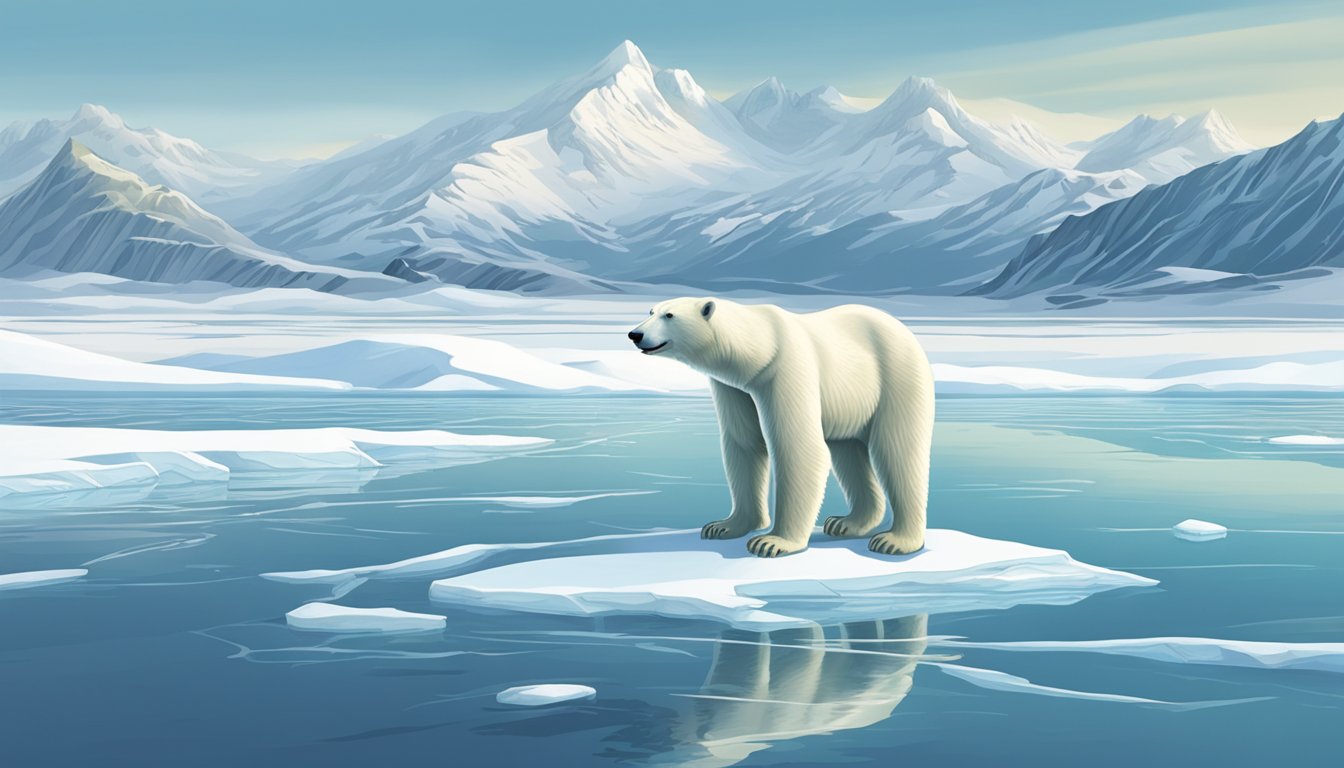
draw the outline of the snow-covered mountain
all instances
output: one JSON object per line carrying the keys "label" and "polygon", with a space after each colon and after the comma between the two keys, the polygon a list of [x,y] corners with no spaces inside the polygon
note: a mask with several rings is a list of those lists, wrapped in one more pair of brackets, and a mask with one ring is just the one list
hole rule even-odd
{"label": "snow-covered mountain", "polygon": [[[1233,129],[1213,113],[1189,121],[1141,119],[1085,145],[1062,145],[1020,117],[994,123],[967,112],[950,92],[926,78],[910,78],[867,111],[831,87],[795,93],[772,78],[721,103],[706,93],[686,70],[657,68],[628,40],[593,67],[503,112],[447,114],[404,136],[363,144],[236,195],[207,170],[223,167],[219,154],[157,132],[133,131],[103,110],[83,108],[73,121],[101,126],[80,131],[103,137],[147,180],[211,190],[208,207],[269,250],[312,263],[429,284],[435,281],[506,291],[583,293],[621,289],[626,284],[665,281],[704,286],[752,285],[771,289],[958,292],[979,277],[993,274],[1031,237],[1143,187],[1247,149]],[[69,124],[9,129],[0,140],[0,159],[40,154],[45,136],[75,131]]]}
{"label": "snow-covered mountain", "polygon": [[767,247],[750,248],[731,258],[722,258],[722,249],[710,249],[706,257],[667,279],[728,288],[782,289],[782,285],[796,284],[798,288],[851,294],[915,292],[929,294],[959,294],[993,277],[1032,235],[1050,231],[1068,216],[1082,215],[1107,203],[1128,197],[1143,188],[1146,181],[1130,171],[1096,174],[1046,168],[930,218],[907,219],[898,214],[876,214],[814,237],[783,236]]}
{"label": "snow-covered mountain", "polygon": [[836,89],[824,86],[804,94],[789,90],[776,78],[771,77],[751,89],[736,94],[723,103],[736,115],[748,134],[763,144],[783,152],[796,152],[825,142],[848,116],[863,111],[850,105]]}
{"label": "snow-covered mountain", "polygon": [[[937,270],[909,274],[897,259],[887,266],[882,260],[915,243],[901,239],[914,232],[899,227],[862,253],[850,247],[869,241],[867,228],[893,222],[921,222],[999,190],[1007,190],[1039,171],[1071,166],[1079,154],[1048,139],[1022,120],[999,126],[979,119],[962,109],[952,94],[927,78],[909,78],[875,109],[860,113],[834,111],[827,119],[839,121],[819,139],[790,156],[797,168],[776,186],[690,210],[651,216],[630,234],[632,252],[616,275],[630,280],[649,275],[696,285],[749,285],[771,290],[804,290],[829,281],[863,265],[869,270],[856,279],[869,291],[924,290]],[[735,99],[741,120],[750,105],[771,105],[772,121],[756,126],[761,130],[773,126],[782,132],[776,144],[792,135],[784,115],[796,120],[801,98],[766,83]],[[1078,214],[1095,206],[1081,186],[1074,186],[1079,198],[1021,212],[1031,223],[1018,231],[1021,241],[996,244],[995,252],[1019,244],[1065,210]],[[962,252],[970,260],[988,254]],[[1116,189],[1137,190],[1131,184]],[[803,280],[808,286],[788,285]]]}
{"label": "snow-covered mountain", "polygon": [[44,119],[31,122],[15,122],[0,132],[0,199],[13,192],[38,175],[62,146],[72,139],[93,150],[98,156],[155,184],[162,184],[207,202],[275,181],[294,170],[297,164],[291,161],[263,161],[237,154],[209,150],[188,139],[179,138],[153,128],[130,128],[119,116],[100,106],[84,103],[69,120]]}
{"label": "snow-covered mountain", "polygon": [[1077,162],[1076,169],[1092,172],[1101,172],[1127,169],[1139,174],[1151,183],[1164,184],[1196,168],[1253,150],[1253,146],[1242,139],[1229,122],[1213,109],[1189,120],[1173,115],[1163,119],[1140,115],[1121,128],[1086,144],[1086,154]]}
{"label": "snow-covered mountain", "polygon": [[1066,220],[1052,232],[1035,238],[995,279],[976,292],[999,298],[1038,292],[1054,293],[1056,302],[1095,301],[1096,296],[1186,292],[1250,286],[1266,289],[1281,281],[1325,275],[1344,266],[1344,117],[1312,124],[1285,143],[1200,168],[1165,185],[1147,189],[1130,198],[1101,207],[1089,215]]}
{"label": "snow-covered mountain", "polygon": [[150,185],[134,174],[109,163],[75,141],[69,140],[34,180],[0,204],[0,274],[21,275],[44,271],[100,273],[135,280],[172,283],[206,280],[244,287],[305,287],[328,291],[348,286],[352,278],[359,283],[393,282],[353,272],[313,267],[264,250],[177,191]]}
{"label": "snow-covered mountain", "polygon": [[506,112],[436,122],[362,153],[302,170],[273,189],[223,209],[259,242],[318,261],[382,270],[395,257],[450,281],[486,273],[492,287],[523,290],[594,286],[596,282],[582,271],[585,254],[623,252],[620,226],[656,210],[684,209],[711,198],[759,187],[773,162],[772,151],[745,135],[732,113],[706,94],[684,70],[656,70],[633,44],[624,43],[590,71],[558,84]]}

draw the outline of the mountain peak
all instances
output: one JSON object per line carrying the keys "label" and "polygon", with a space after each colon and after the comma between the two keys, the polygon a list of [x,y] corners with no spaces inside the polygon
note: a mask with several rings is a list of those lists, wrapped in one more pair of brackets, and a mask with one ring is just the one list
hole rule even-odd
{"label": "mountain peak", "polygon": [[57,154],[57,157],[67,157],[80,160],[94,154],[88,147],[72,138],[69,138]]}
{"label": "mountain peak", "polygon": [[1231,148],[1249,149],[1254,147],[1243,139],[1233,125],[1220,113],[1214,109],[1210,109],[1205,112],[1192,118],[1188,122],[1191,126],[1220,140]]}
{"label": "mountain peak", "polygon": [[640,69],[651,70],[651,66],[640,49],[631,41],[627,39],[621,43],[599,63],[595,70],[613,74],[628,66],[632,66]]}
{"label": "mountain peak", "polygon": [[909,76],[898,86],[895,92],[907,95],[921,93],[940,95],[946,93],[945,89],[939,86],[932,78],[921,76]]}
{"label": "mountain peak", "polygon": [[833,86],[826,85],[820,86],[808,92],[807,96],[827,104],[847,106],[844,95],[837,89]]}
{"label": "mountain peak", "polygon": [[106,124],[120,127],[123,123],[120,117],[103,106],[89,103],[85,103],[80,105],[72,117],[70,122],[84,123]]}
{"label": "mountain peak", "polygon": [[43,173],[48,174],[75,175],[84,178],[99,177],[107,181],[122,184],[129,184],[138,189],[149,190],[150,186],[134,173],[113,164],[98,155],[87,146],[71,137],[50,160]]}
{"label": "mountain peak", "polygon": [[959,109],[951,93],[937,84],[932,78],[912,76],[902,82],[874,111],[889,111],[893,110],[913,115],[930,108],[941,110],[945,108]]}
{"label": "mountain peak", "polygon": [[772,76],[749,89],[739,92],[728,99],[724,104],[741,116],[746,116],[759,113],[765,110],[774,108],[792,101],[792,95],[777,78]]}

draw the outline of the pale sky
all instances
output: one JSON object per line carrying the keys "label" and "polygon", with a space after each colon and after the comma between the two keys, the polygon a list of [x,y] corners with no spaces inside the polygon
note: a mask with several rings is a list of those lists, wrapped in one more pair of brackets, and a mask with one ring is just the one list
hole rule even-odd
{"label": "pale sky", "polygon": [[0,121],[69,116],[83,102],[103,104],[135,126],[153,126],[210,146],[268,157],[327,155],[372,134],[404,133],[439,115],[459,110],[503,110],[557,80],[583,71],[628,37],[641,47],[656,66],[687,68],[709,92],[725,96],[773,75],[799,91],[828,83],[851,95],[880,99],[908,75],[932,76],[969,104],[1009,99],[1047,110],[1123,120],[1141,112],[1191,114],[1217,107],[1252,143],[1276,144],[1314,118],[1337,117],[1344,107],[1344,3],[1313,0],[1130,0],[1118,3],[1041,0],[1025,4],[996,0],[793,2],[782,0],[680,0],[676,3],[525,0],[497,0],[491,3],[337,0],[326,2],[247,0],[213,4],[152,0],[94,3],[77,0],[22,0],[8,5],[0,29]]}

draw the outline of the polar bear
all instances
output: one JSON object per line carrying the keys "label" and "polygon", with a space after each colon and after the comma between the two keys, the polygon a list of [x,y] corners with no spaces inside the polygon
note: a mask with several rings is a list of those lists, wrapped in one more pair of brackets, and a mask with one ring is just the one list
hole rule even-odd
{"label": "polar bear", "polygon": [[826,519],[823,532],[836,537],[864,537],[876,529],[885,517],[886,497],[892,499],[892,528],[870,538],[869,549],[882,554],[907,554],[923,547],[934,409],[933,377],[926,356],[914,335],[899,321],[869,306],[847,305],[800,315],[772,305],[745,305],[719,299],[686,297],[661,302],[628,336],[644,354],[668,356],[709,376],[721,433],[722,454],[733,507],[728,518],[704,525],[703,538],[737,538],[769,525],[768,495],[770,470],[774,475],[775,509],[773,530],[748,540],[747,550],[760,557],[773,557],[805,550],[820,509],[828,473],[832,466],[850,505],[850,514]]}

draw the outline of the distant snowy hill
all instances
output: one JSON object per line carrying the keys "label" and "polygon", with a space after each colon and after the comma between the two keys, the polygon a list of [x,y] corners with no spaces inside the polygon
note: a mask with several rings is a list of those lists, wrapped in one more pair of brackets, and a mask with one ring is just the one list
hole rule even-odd
{"label": "distant snowy hill", "polygon": [[1166,183],[1196,168],[1253,150],[1253,146],[1243,140],[1233,127],[1217,111],[1210,111],[1189,120],[1174,115],[1160,120],[1142,114],[1123,127],[1088,144],[1086,154],[1077,162],[1076,169],[1091,172],[1101,172],[1129,169],[1153,183]]}
{"label": "distant snowy hill", "polygon": [[190,140],[173,136],[157,129],[128,127],[121,117],[100,106],[85,104],[68,120],[43,120],[15,123],[0,131],[0,198],[5,197],[36,177],[67,141],[74,139],[108,161],[132,172],[153,184],[163,184],[207,203],[239,192],[244,189],[274,182],[298,167],[293,161],[264,161],[237,154],[209,150]]}
{"label": "distant snowy hill", "polygon": [[1149,188],[1128,199],[1107,205],[1088,215],[1067,220],[1051,233],[1037,237],[992,281],[976,292],[996,297],[1011,297],[1048,290],[1063,304],[1097,300],[1088,296],[1142,295],[1182,293],[1240,287],[1266,288],[1285,280],[1324,276],[1332,269],[1344,269],[1344,117],[1333,121],[1313,123],[1285,143],[1201,168],[1162,186]]}
{"label": "distant snowy hill", "polygon": [[345,271],[313,267],[264,250],[177,191],[149,185],[134,174],[109,163],[70,139],[34,180],[0,204],[0,273],[21,275],[45,271],[98,273],[136,280],[173,283],[205,280],[245,287],[305,287],[328,291],[343,287],[353,278],[361,284],[392,280]]}

